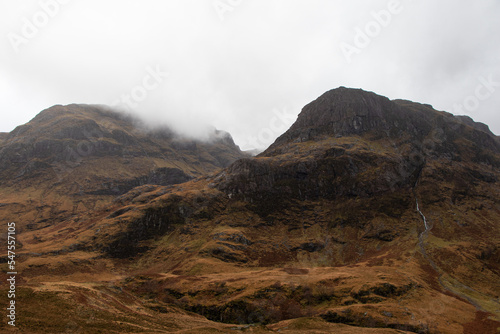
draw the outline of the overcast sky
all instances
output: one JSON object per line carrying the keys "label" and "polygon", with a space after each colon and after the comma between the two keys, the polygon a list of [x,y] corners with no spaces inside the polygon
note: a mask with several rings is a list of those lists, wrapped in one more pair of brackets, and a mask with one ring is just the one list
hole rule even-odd
{"label": "overcast sky", "polygon": [[0,0],[0,132],[9,132],[16,126],[27,122],[42,110],[56,104],[80,103],[118,105],[155,122],[169,122],[190,133],[197,133],[203,123],[209,123],[232,134],[236,142],[244,149],[266,146],[291,125],[303,106],[328,90],[341,86],[363,88],[394,99],[401,98],[431,104],[437,109],[470,116],[489,125],[493,132],[500,135],[500,1],[496,0],[356,0],[141,0],[44,0],[38,1]]}

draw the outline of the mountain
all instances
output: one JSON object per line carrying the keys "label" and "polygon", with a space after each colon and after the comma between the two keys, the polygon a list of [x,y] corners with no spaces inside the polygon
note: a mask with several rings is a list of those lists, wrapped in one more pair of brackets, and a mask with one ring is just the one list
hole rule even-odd
{"label": "mountain", "polygon": [[1,197],[0,214],[8,220],[19,219],[32,228],[49,224],[55,220],[62,220],[70,216],[105,206],[115,197],[143,184],[166,185],[180,183],[214,172],[247,155],[240,151],[228,133],[214,129],[206,141],[185,138],[166,127],[150,129],[133,117],[110,109],[104,106],[80,105],[61,106],[57,105],[43,111],[28,123],[18,127],[10,133],[0,136],[0,191]]}
{"label": "mountain", "polygon": [[[500,326],[500,207],[499,203],[500,141],[484,124],[437,110],[428,105],[402,100],[391,100],[368,91],[340,88],[327,92],[303,108],[294,125],[257,157],[242,157],[226,167],[180,184],[143,184],[88,212],[81,212],[49,226],[38,225],[21,233],[20,265],[24,282],[22,293],[27,310],[24,320],[26,330],[37,332],[85,331],[106,333],[173,331],[196,333],[245,331],[259,333],[482,333],[497,333]],[[44,299],[44,309],[35,307]],[[53,315],[61,307],[64,312]]]}
{"label": "mountain", "polygon": [[[498,137],[491,133],[487,126],[462,117],[456,117],[448,113],[436,111],[429,106],[401,100],[392,101],[372,93],[344,88],[340,88],[326,93],[305,107],[293,126],[256,159],[243,159],[229,167],[229,176],[222,186],[226,191],[248,195],[253,192],[257,196],[280,197],[300,199],[333,198],[341,196],[360,197],[372,197],[378,194],[394,193],[398,190],[413,188],[418,180],[421,186],[426,181],[421,178],[432,167],[431,178],[437,177],[452,178],[447,173],[452,170],[455,178],[473,181],[497,182],[495,173],[500,165],[499,155],[500,145]],[[256,187],[240,179],[252,179],[261,174],[265,179]],[[429,189],[422,200],[427,202],[432,197],[445,195]],[[447,182],[455,183],[460,181],[451,179]],[[431,182],[429,186],[442,183]]]}

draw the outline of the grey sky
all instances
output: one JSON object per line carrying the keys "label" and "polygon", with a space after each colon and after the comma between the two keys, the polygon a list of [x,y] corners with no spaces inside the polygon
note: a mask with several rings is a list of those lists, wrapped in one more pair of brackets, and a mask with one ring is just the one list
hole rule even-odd
{"label": "grey sky", "polygon": [[500,1],[496,0],[419,0],[360,0],[356,1],[314,0],[127,0],[48,0],[32,1],[0,0],[0,131],[6,132],[28,121],[42,110],[53,105],[74,103],[113,104],[125,95],[136,96],[129,101],[135,113],[155,122],[168,122],[191,134],[200,133],[203,123],[209,123],[232,134],[236,142],[244,149],[267,146],[290,125],[303,106],[328,90],[340,86],[363,88],[392,98],[402,98],[431,104],[437,109],[470,116],[489,125],[493,132],[500,135],[500,119],[497,114],[500,100]]}

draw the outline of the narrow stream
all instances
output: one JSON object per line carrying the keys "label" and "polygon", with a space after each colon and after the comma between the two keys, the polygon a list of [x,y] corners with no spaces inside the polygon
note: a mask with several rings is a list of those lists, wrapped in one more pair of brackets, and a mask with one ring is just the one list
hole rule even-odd
{"label": "narrow stream", "polygon": [[[445,273],[431,258],[427,253],[425,249],[424,239],[430,231],[431,227],[428,223],[426,218],[422,211],[420,210],[417,196],[415,195],[416,207],[416,211],[419,213],[423,220],[425,229],[424,231],[420,233],[418,239],[420,248],[423,256],[428,261],[431,266],[438,274],[438,280],[441,286],[446,290],[466,300],[478,310],[484,311],[484,309],[472,298],[463,294],[456,289],[457,287],[449,284],[445,284],[443,280],[443,276]],[[464,289],[478,293],[478,292],[455,279],[453,280],[454,284],[459,286]],[[493,298],[488,298],[492,301],[496,302]]]}
{"label": "narrow stream", "polygon": [[418,241],[422,254],[429,262],[432,267],[438,272],[440,272],[439,268],[437,266],[427,254],[425,247],[424,240],[427,235],[428,237],[428,234],[431,228],[427,221],[426,217],[420,209],[417,197],[415,193],[416,209],[416,210],[422,218],[425,227],[424,231],[420,233],[418,237]]}
{"label": "narrow stream", "polygon": [[425,216],[419,208],[419,205],[418,200],[415,195],[416,207],[416,209],[419,214],[420,214],[423,219],[424,224],[425,228],[425,231],[421,233],[421,235],[429,231],[429,227]]}

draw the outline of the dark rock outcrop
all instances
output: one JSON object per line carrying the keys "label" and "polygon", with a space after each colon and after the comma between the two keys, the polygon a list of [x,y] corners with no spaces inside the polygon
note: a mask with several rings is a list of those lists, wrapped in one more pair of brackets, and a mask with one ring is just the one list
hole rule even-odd
{"label": "dark rock outcrop", "polygon": [[[500,166],[498,137],[491,133],[486,126],[474,122],[468,118],[454,116],[448,113],[434,110],[430,106],[402,100],[393,101],[370,92],[342,87],[328,92],[304,107],[296,122],[265,151],[255,159],[240,159],[217,177],[217,187],[231,196],[238,196],[252,202],[259,202],[261,208],[271,202],[269,210],[279,210],[281,200],[307,200],[320,198],[357,197],[367,197],[414,187],[425,166],[434,162],[444,163],[459,162],[479,163],[494,168]],[[495,180],[487,171],[475,169],[473,174],[482,179]],[[465,164],[459,164],[454,176],[471,174]],[[392,239],[388,234],[377,236],[383,240]]]}

